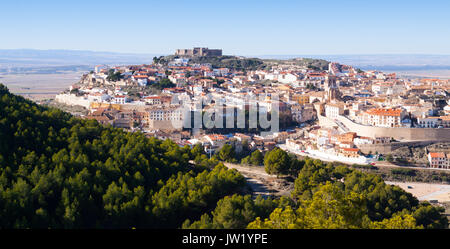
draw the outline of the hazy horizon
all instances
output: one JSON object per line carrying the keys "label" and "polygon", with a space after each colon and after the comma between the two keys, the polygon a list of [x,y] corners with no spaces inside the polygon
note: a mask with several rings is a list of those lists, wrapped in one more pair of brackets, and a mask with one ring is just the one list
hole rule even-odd
{"label": "hazy horizon", "polygon": [[[0,72],[13,68],[29,68],[61,66],[90,66],[98,64],[120,65],[129,64],[144,64],[151,63],[154,56],[169,55],[161,53],[148,54],[142,53],[124,53],[108,51],[75,50],[67,49],[51,49],[47,50],[33,49],[0,49]],[[450,70],[450,55],[441,54],[305,54],[277,55],[268,53],[257,55],[230,54],[223,50],[224,55],[240,56],[264,59],[279,59],[308,58],[321,59],[371,70]]]}
{"label": "hazy horizon", "polygon": [[[309,53],[298,54],[294,53],[278,54],[267,52],[258,54],[249,54],[245,53],[239,54],[227,54],[225,50],[223,55],[236,56],[240,56],[249,57],[253,56],[256,57],[260,56],[265,57],[293,57],[300,56],[298,57],[307,56],[362,56],[360,55],[369,56],[376,55],[374,56],[393,55],[421,55],[446,56],[450,56],[450,53],[368,53],[322,53],[324,54],[316,53]],[[96,50],[72,49],[69,48],[65,49],[45,49],[23,48],[0,48],[0,52],[5,51],[55,51],[86,52],[97,53],[120,54],[145,55],[170,55],[174,54],[175,50],[170,53],[156,52],[130,52],[118,51]],[[209,46],[195,46],[189,47],[185,46],[179,48],[184,48],[203,47],[214,48]],[[221,47],[216,49],[222,49]]]}
{"label": "hazy horizon", "polygon": [[45,0],[38,1],[6,1],[0,10],[0,21],[4,23],[0,48],[11,49],[25,48],[40,49],[60,49],[122,52],[120,53],[170,54],[177,48],[201,47],[222,48],[229,55],[263,55],[267,53],[277,55],[330,55],[353,54],[450,54],[450,25],[447,11],[450,7],[450,1],[438,0],[421,1],[415,0],[405,0],[391,1],[386,0],[370,1],[343,0],[339,1],[324,0],[319,2],[313,1],[284,0],[210,1],[201,0],[183,1],[172,0],[160,1],[148,1],[136,0],[125,3],[117,1],[91,1],[81,0],[76,2]]}

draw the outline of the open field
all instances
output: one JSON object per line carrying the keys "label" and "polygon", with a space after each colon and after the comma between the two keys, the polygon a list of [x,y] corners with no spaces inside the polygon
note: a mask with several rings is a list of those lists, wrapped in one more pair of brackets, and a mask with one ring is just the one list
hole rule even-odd
{"label": "open field", "polygon": [[51,74],[12,74],[0,75],[0,82],[6,85],[12,93],[24,96],[33,100],[38,100],[52,98],[57,94],[66,89],[71,85],[78,82],[83,72],[67,72],[69,73]]}
{"label": "open field", "polygon": [[438,184],[427,183],[407,182],[392,182],[386,181],[387,184],[397,185],[406,191],[412,194],[420,200],[425,200],[429,201],[432,200],[436,200],[441,203],[444,202],[450,202],[450,185]]}
{"label": "open field", "polygon": [[400,71],[402,70],[396,71],[384,71],[387,73],[395,73],[399,76],[404,77],[423,77],[430,78],[428,77],[446,79],[450,79],[450,70],[442,69],[440,70],[416,70]]}

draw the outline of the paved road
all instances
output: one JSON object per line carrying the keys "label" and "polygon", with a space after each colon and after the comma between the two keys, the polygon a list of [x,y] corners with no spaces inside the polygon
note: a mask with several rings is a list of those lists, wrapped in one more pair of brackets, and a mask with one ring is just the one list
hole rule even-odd
{"label": "paved road", "polygon": [[[402,165],[397,165],[384,161],[375,161],[375,166],[383,167],[398,168],[406,168],[420,170],[436,170],[450,172],[450,170],[448,169],[443,169],[424,167],[418,167]],[[333,160],[315,155],[310,154],[297,151],[293,151],[286,148],[286,145],[282,144],[278,145],[278,147],[289,152],[302,156],[307,157],[305,156],[312,158],[321,160],[327,162],[336,162],[336,160]],[[350,164],[347,162],[340,162],[346,164]]]}

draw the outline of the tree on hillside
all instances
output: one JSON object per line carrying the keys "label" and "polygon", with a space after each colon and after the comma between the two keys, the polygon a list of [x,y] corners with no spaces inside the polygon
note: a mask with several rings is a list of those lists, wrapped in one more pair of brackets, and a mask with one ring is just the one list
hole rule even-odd
{"label": "tree on hillside", "polygon": [[263,165],[264,161],[264,157],[262,153],[257,149],[251,154],[250,158],[250,162],[252,165],[259,166]]}
{"label": "tree on hillside", "polygon": [[295,155],[291,155],[290,163],[289,168],[289,175],[293,176],[297,176],[298,175],[300,171],[303,167],[305,163],[306,162],[302,160],[298,160],[296,156]]}
{"label": "tree on hillside", "polygon": [[367,214],[367,208],[365,202],[365,196],[354,192],[347,193],[339,187],[328,182],[324,185],[322,185],[310,200],[302,201],[299,207],[295,210],[290,206],[284,208],[278,208],[271,214],[269,219],[262,221],[259,217],[253,222],[249,224],[248,228],[255,229],[362,229],[373,228],[386,229],[411,229],[424,228],[421,226],[416,226],[416,220],[409,214],[398,214],[391,218],[384,219],[383,221],[371,221]]}
{"label": "tree on hillside", "polygon": [[108,73],[108,75],[106,79],[109,81],[115,82],[118,81],[123,78],[122,74],[118,71],[116,73],[114,69],[110,69]]}
{"label": "tree on hillside", "polygon": [[279,175],[288,173],[290,163],[290,159],[288,154],[285,151],[278,148],[276,148],[271,151],[266,153],[265,160],[264,158],[264,163],[265,169],[268,174],[272,174]]}
{"label": "tree on hillside", "polygon": [[426,202],[425,203],[421,203],[412,214],[415,219],[416,219],[418,224],[420,224],[424,226],[424,228],[431,229],[439,229],[448,228],[448,221],[445,216],[441,214],[445,212],[445,208],[441,207],[436,207]]}
{"label": "tree on hillside", "polygon": [[193,148],[191,151],[192,157],[195,158],[200,155],[204,154],[204,149],[201,143],[197,143]]}
{"label": "tree on hillside", "polygon": [[218,156],[219,160],[229,162],[234,162],[236,161],[235,156],[235,150],[233,146],[229,144],[225,144],[218,153]]}
{"label": "tree on hillside", "polygon": [[163,90],[165,88],[171,88],[177,86],[171,82],[168,78],[164,78],[162,79],[157,83],[153,84],[152,87],[157,89],[159,90]]}
{"label": "tree on hillside", "polygon": [[279,199],[265,198],[258,196],[254,198],[250,195],[243,196],[235,194],[236,195],[226,197],[218,201],[217,206],[211,213],[212,217],[207,213],[201,216],[200,220],[194,221],[192,224],[190,220],[186,220],[183,224],[182,229],[202,229],[206,228],[213,229],[245,229],[249,223],[253,221],[258,217],[263,219],[268,218],[274,209],[279,207],[283,208],[290,204],[285,197]]}
{"label": "tree on hillside", "polygon": [[[209,160],[202,152],[201,145],[191,150],[189,146],[182,148],[171,140],[162,141],[155,138],[147,138],[143,133],[137,132],[132,133],[110,126],[102,126],[95,120],[83,120],[57,109],[40,106],[20,96],[10,94],[7,88],[0,84],[0,228],[18,228],[22,229],[35,228],[68,228],[158,228],[162,227],[177,228],[188,218],[198,218],[204,213],[213,209],[221,198],[240,192],[245,183],[245,178],[234,170],[229,170],[217,161]],[[194,154],[199,157],[200,165],[188,165]]]}

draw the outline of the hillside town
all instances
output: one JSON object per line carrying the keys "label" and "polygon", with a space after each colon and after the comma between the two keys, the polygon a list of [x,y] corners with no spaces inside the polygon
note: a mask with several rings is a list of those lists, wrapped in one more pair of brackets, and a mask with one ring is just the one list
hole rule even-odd
{"label": "hillside town", "polygon": [[[400,146],[423,146],[450,141],[450,80],[419,78],[402,78],[393,73],[385,73],[378,71],[365,71],[331,61],[325,70],[301,65],[289,60],[267,66],[263,69],[217,67],[210,63],[191,63],[194,57],[210,58],[223,56],[220,49],[196,48],[177,50],[173,59],[166,64],[155,58],[153,64],[118,66],[98,65],[90,72],[83,75],[80,81],[54,98],[57,102],[67,105],[84,107],[89,113],[82,118],[96,120],[100,123],[133,131],[139,131],[154,137],[173,140],[181,146],[192,146],[201,142],[211,155],[227,144],[231,144],[238,153],[246,146],[253,150],[268,151],[276,146],[296,154],[332,161],[339,161],[352,164],[375,164],[385,159],[387,155]],[[258,116],[265,115],[277,108],[280,124],[279,129],[266,132],[258,126],[251,129],[247,126],[228,129],[212,129],[190,125],[195,114],[214,110],[215,120],[220,116],[237,118],[238,114],[248,112],[252,105],[258,105]],[[450,170],[450,151],[427,151],[428,162],[417,166]],[[207,97],[214,99],[204,104]],[[220,101],[220,110],[216,109]]]}

